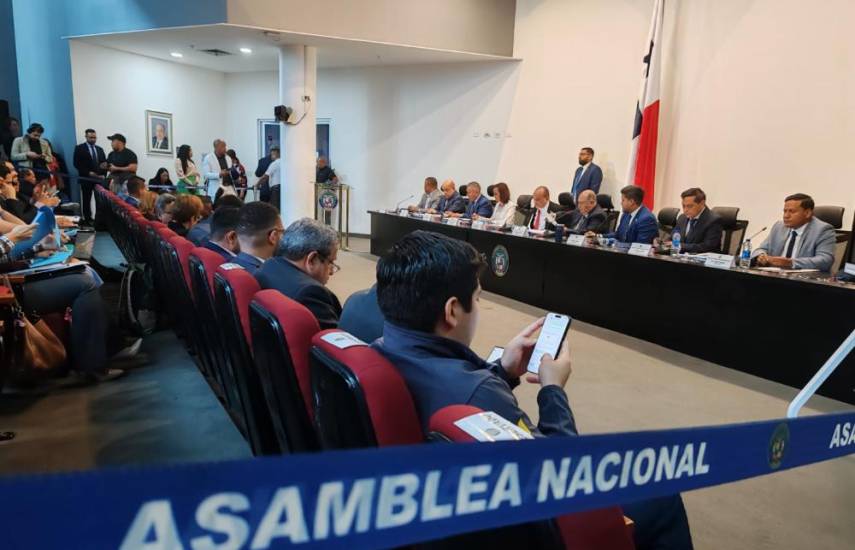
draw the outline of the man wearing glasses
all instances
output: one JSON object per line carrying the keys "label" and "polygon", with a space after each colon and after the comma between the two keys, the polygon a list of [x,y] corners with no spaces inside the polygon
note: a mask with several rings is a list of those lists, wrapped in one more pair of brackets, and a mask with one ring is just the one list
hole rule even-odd
{"label": "man wearing glasses", "polygon": [[338,324],[342,308],[337,296],[325,286],[331,276],[341,268],[335,263],[338,250],[338,234],[330,227],[310,218],[303,218],[289,225],[282,236],[276,255],[264,263],[256,273],[256,277],[263,289],[276,289],[286,296],[300,303],[312,312],[317,319],[321,329],[335,328]]}

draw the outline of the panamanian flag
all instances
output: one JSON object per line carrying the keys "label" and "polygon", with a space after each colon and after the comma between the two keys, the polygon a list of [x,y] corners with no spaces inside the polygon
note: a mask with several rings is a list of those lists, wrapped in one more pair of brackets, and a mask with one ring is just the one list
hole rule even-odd
{"label": "panamanian flag", "polygon": [[664,0],[656,0],[647,42],[647,52],[643,59],[643,67],[640,91],[636,110],[634,127],[628,166],[627,183],[636,185],[644,189],[644,203],[649,209],[653,207],[660,100],[661,45],[664,8]]}

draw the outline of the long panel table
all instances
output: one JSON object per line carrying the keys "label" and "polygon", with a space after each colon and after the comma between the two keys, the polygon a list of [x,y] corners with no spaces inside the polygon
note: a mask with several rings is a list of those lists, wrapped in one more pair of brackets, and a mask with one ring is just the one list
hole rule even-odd
{"label": "long panel table", "polygon": [[[568,314],[579,320],[649,341],[717,364],[799,388],[804,385],[855,327],[855,285],[830,280],[738,269],[716,269],[668,257],[641,257],[598,247],[575,247],[545,239],[514,236],[508,233],[459,227],[381,212],[371,212],[371,253],[380,256],[403,236],[417,229],[435,231],[470,243],[485,256],[490,266],[480,278],[483,289],[548,310]],[[855,405],[855,356],[853,352],[824,384],[818,393]]]}

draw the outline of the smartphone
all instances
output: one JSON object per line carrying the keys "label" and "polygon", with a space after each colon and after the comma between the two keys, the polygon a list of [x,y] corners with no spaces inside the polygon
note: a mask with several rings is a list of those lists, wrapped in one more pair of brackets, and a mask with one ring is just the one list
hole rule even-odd
{"label": "smartphone", "polygon": [[572,320],[569,316],[553,313],[548,313],[546,318],[527,367],[527,371],[538,375],[541,359],[544,354],[549,354],[554,358],[558,353],[569,329]]}
{"label": "smartphone", "polygon": [[504,347],[494,346],[486,360],[487,363],[492,363],[500,359],[504,352]]}

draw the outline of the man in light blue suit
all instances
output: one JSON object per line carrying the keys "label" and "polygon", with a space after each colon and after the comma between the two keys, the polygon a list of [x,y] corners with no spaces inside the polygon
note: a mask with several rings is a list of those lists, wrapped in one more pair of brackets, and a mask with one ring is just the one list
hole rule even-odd
{"label": "man in light blue suit", "polygon": [[[635,243],[652,244],[654,239],[658,234],[658,224],[656,218],[643,204],[644,190],[637,186],[629,185],[621,189],[621,200],[622,214],[616,231],[607,235],[607,237],[613,238],[622,243]],[[587,235],[594,235],[590,231]]]}
{"label": "man in light blue suit", "polygon": [[580,150],[579,157],[579,161],[580,167],[576,169],[572,182],[571,193],[575,202],[578,203],[578,198],[582,191],[589,189],[598,194],[602,183],[603,175],[601,168],[592,162],[594,155],[594,150],[589,147],[585,147]]}
{"label": "man in light blue suit", "polygon": [[823,272],[829,272],[833,265],[836,236],[832,226],[814,217],[813,212],[815,204],[812,198],[805,194],[799,193],[786,197],[783,212],[783,220],[775,223],[768,237],[752,254],[756,265],[776,267],[787,269],[816,269]]}

